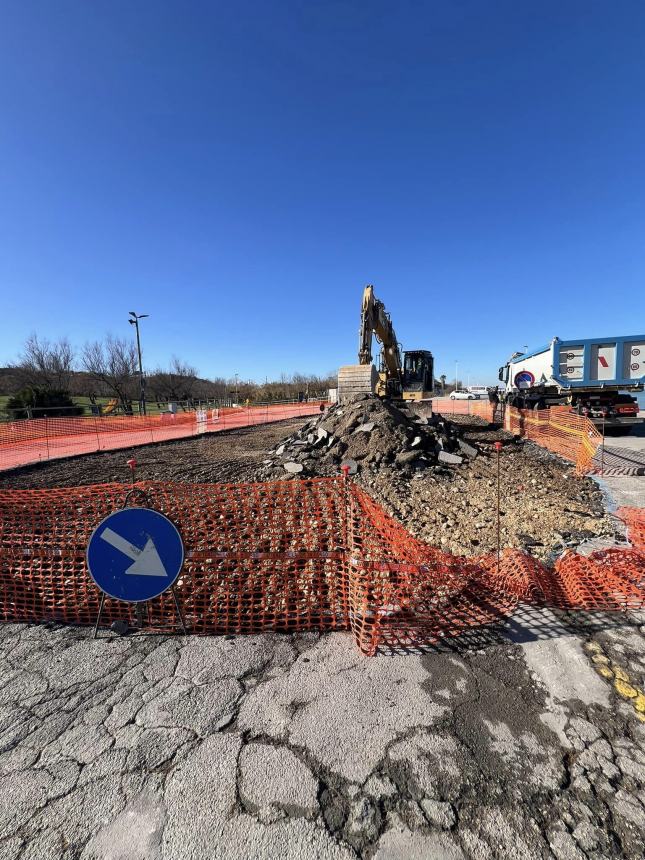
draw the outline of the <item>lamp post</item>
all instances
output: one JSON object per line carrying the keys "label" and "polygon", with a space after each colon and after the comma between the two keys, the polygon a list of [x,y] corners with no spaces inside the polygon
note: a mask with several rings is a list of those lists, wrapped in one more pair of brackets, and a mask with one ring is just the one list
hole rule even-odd
{"label": "lamp post", "polygon": [[457,390],[458,386],[458,360],[455,360],[455,391]]}
{"label": "lamp post", "polygon": [[139,327],[139,320],[143,318],[148,318],[148,314],[139,315],[132,311],[129,312],[131,318],[127,321],[131,324],[135,326],[136,332],[139,369],[140,393],[139,409],[141,414],[146,415],[145,392],[145,384],[143,376],[142,361],[142,357]]}
{"label": "lamp post", "polygon": [[238,383],[239,375],[236,371],[235,374],[235,399],[236,405],[239,404],[238,387]]}

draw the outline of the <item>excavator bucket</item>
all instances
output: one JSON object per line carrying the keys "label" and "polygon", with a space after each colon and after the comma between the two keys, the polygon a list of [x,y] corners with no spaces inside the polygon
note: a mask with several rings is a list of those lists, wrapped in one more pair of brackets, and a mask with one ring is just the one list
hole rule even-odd
{"label": "excavator bucket", "polygon": [[376,369],[373,364],[351,365],[340,367],[338,374],[338,400],[340,403],[349,401],[354,397],[360,394],[372,394],[376,393],[378,378],[378,374]]}

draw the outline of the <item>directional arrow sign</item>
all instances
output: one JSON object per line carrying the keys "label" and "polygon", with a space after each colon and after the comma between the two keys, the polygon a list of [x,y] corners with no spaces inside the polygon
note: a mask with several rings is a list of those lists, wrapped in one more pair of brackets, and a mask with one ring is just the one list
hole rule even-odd
{"label": "directional arrow sign", "polygon": [[157,596],[173,585],[181,570],[184,558],[183,542],[175,525],[166,517],[157,511],[147,508],[126,508],[110,515],[99,524],[91,536],[87,549],[87,561],[90,574],[98,587],[109,596],[129,602],[141,602]]}
{"label": "directional arrow sign", "polygon": [[107,526],[100,535],[101,539],[105,541],[135,562],[124,571],[129,575],[161,576],[167,577],[166,571],[157,551],[152,538],[148,538],[143,549],[139,549]]}

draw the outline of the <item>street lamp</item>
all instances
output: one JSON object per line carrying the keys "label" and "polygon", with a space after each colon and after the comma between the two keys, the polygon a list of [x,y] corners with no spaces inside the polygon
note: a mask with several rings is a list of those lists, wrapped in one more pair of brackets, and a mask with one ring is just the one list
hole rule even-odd
{"label": "street lamp", "polygon": [[455,391],[457,390],[458,386],[458,360],[455,360]]}
{"label": "street lamp", "polygon": [[142,356],[140,340],[139,325],[139,320],[148,317],[148,314],[139,315],[132,311],[129,312],[131,318],[127,321],[131,324],[135,326],[136,332],[138,354],[140,389],[140,397],[139,406],[140,414],[146,415],[145,392],[145,385],[142,366]]}
{"label": "street lamp", "polygon": [[239,375],[236,371],[235,373],[235,399],[236,405],[239,405],[238,387],[238,383]]}

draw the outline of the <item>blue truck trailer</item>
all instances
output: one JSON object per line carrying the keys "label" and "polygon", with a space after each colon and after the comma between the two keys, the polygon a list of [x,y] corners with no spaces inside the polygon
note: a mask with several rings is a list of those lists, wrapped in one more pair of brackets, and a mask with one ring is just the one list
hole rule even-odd
{"label": "blue truck trailer", "polygon": [[629,433],[633,426],[643,421],[638,416],[639,408],[636,398],[631,394],[645,391],[645,335],[569,340],[564,341],[555,336],[548,345],[524,353],[517,352],[499,370],[499,379],[503,383],[507,402],[525,408],[542,409],[557,405],[568,405],[590,418],[595,424],[617,433]]}

